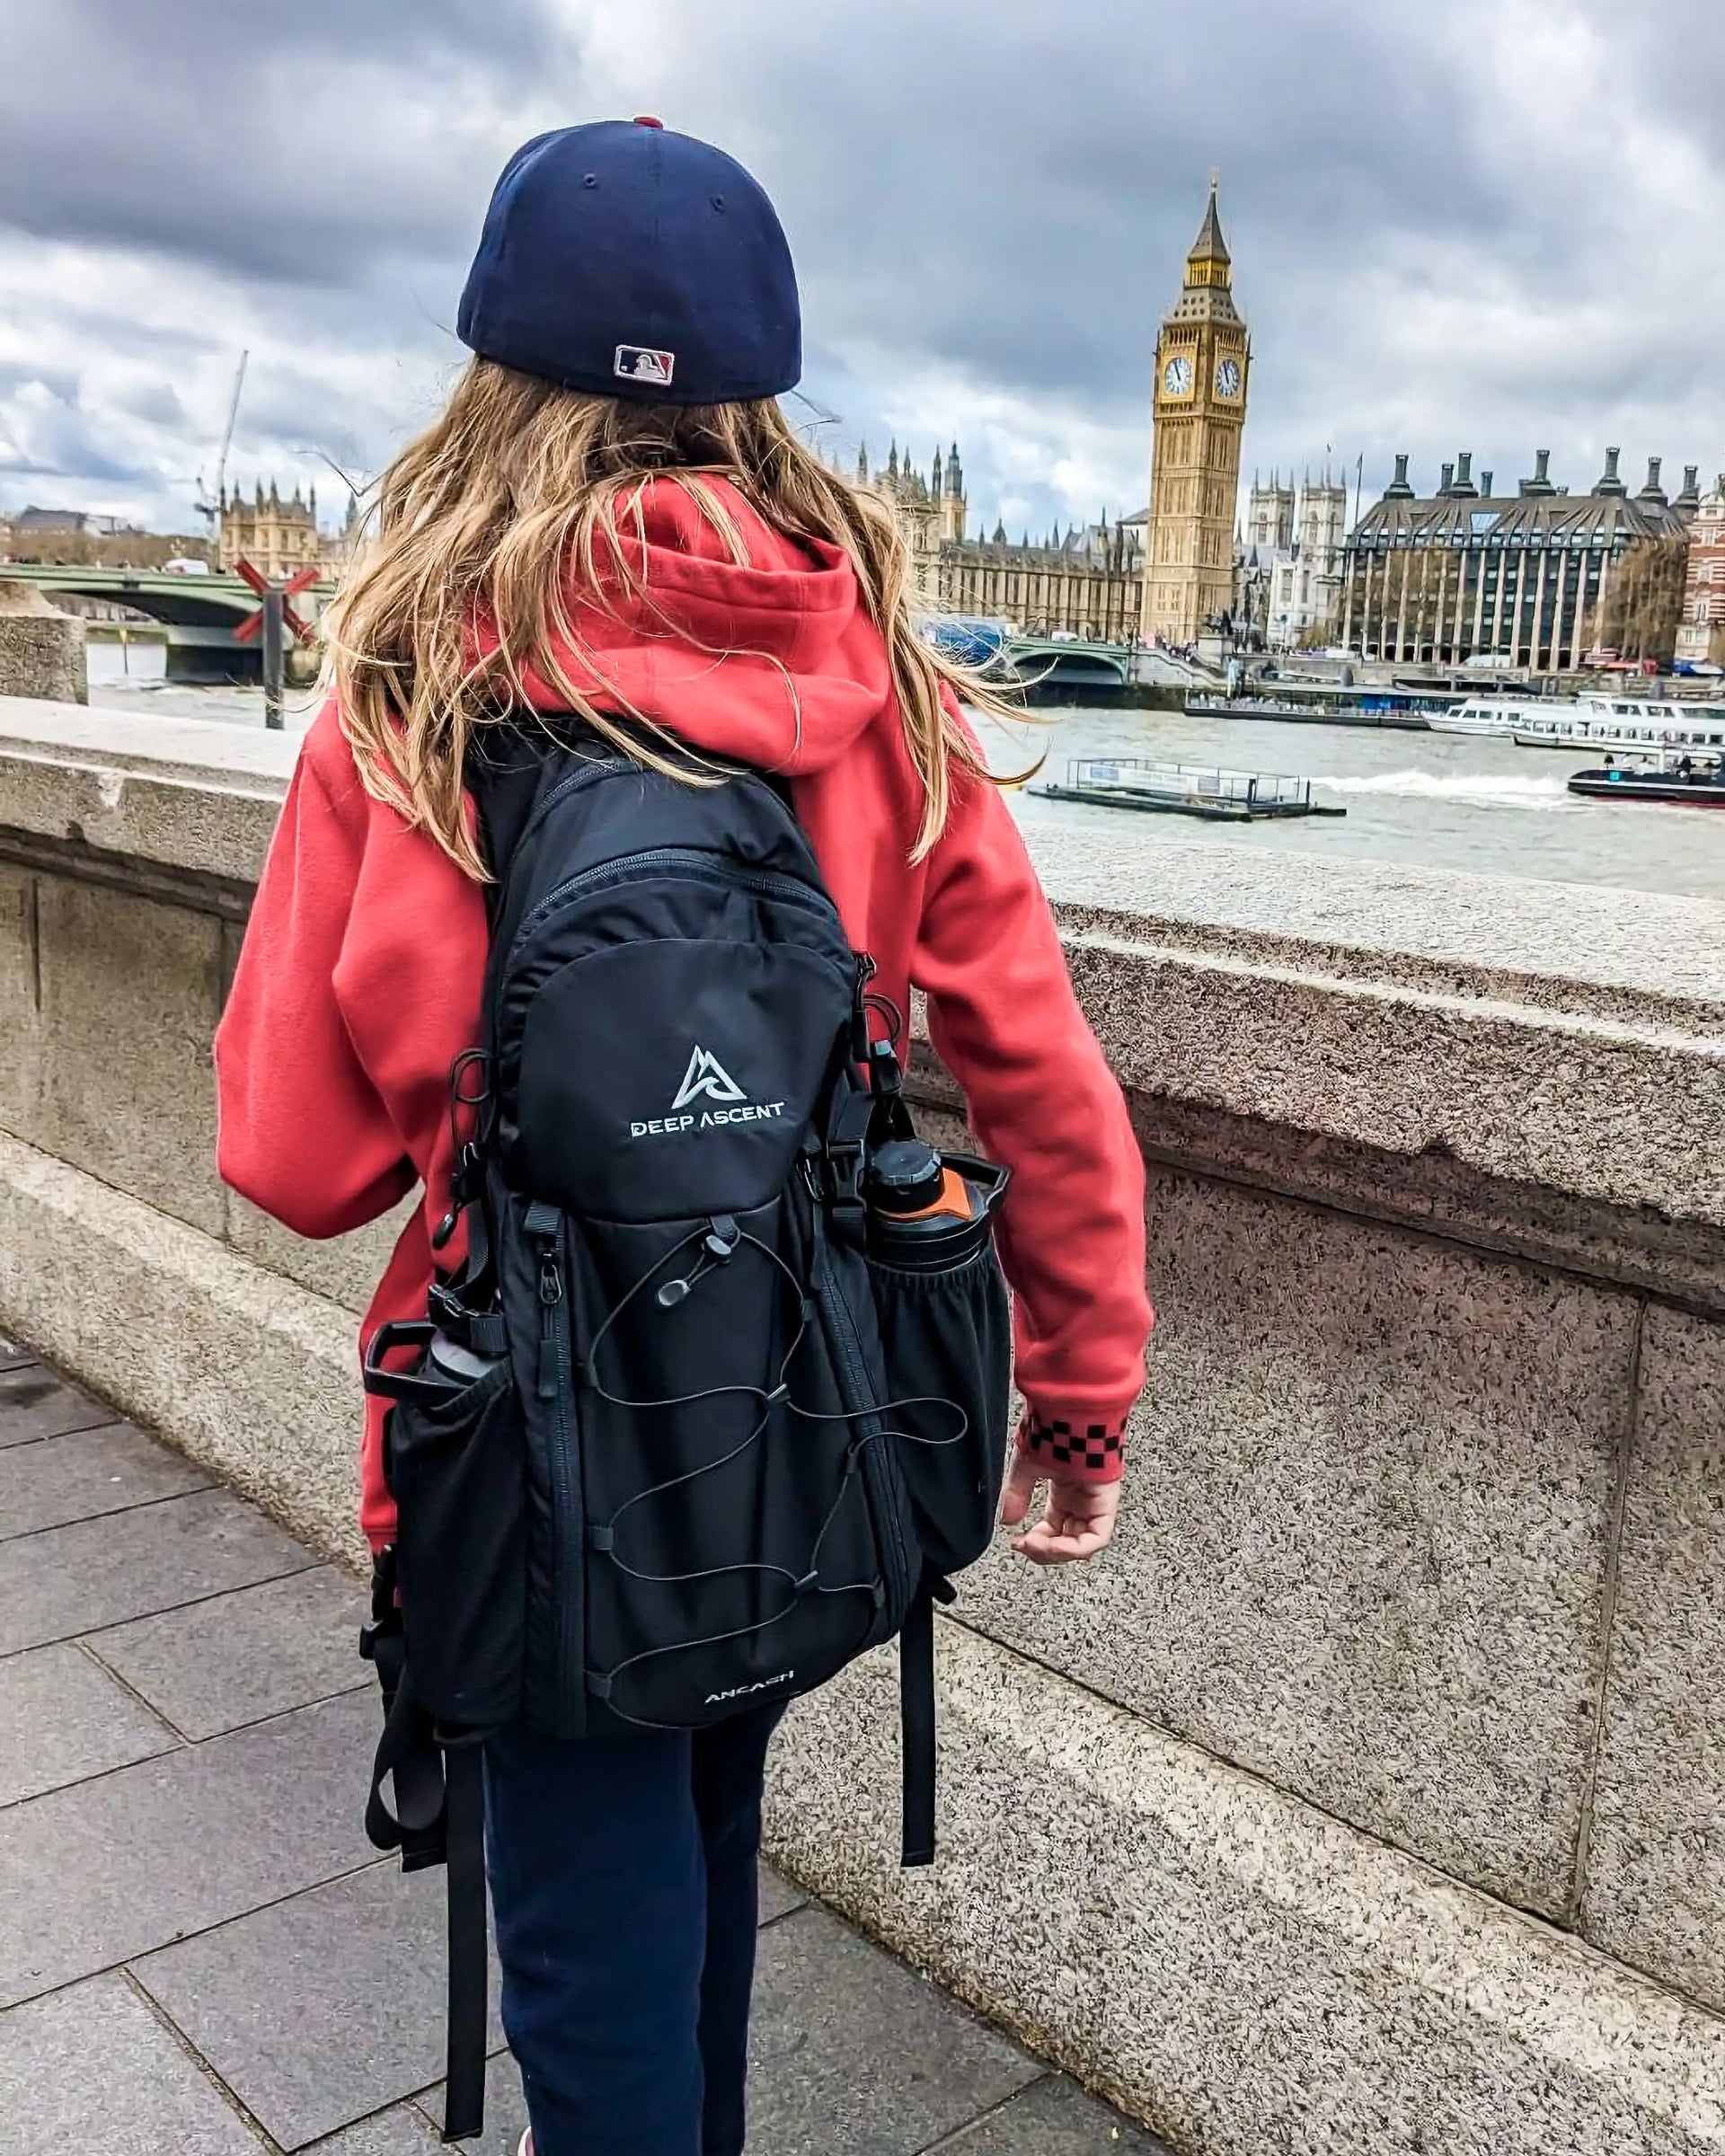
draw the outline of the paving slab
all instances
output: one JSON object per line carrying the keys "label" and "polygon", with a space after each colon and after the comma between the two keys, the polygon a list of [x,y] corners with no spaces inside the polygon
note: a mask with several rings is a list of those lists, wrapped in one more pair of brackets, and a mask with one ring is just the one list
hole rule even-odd
{"label": "paving slab", "polygon": [[[363,1795],[377,1719],[368,1674],[353,1655],[363,1594],[226,1491],[176,1482],[196,1471],[45,1371],[4,1361],[0,1344],[0,2147],[37,2156],[261,2156],[265,2146],[325,2156],[424,2156],[437,2146],[442,2100],[444,1876],[403,1878],[364,1841]],[[1169,2156],[1164,2150],[764,1869],[750,2150],[759,2156]],[[501,2045],[495,1968],[486,2130],[467,2156],[513,2156],[526,2119],[518,2072]]]}
{"label": "paving slab", "polygon": [[261,2156],[261,2143],[121,1975],[103,1975],[0,2014],[0,2143],[21,2156]]}
{"label": "paving slab", "polygon": [[367,1596],[355,1581],[332,1568],[318,1567],[94,1634],[85,1644],[183,1735],[199,1740],[353,1689],[375,1690],[376,1676],[358,1654],[358,1630],[368,1612]]}
{"label": "paving slab", "polygon": [[[0,1815],[0,2006],[70,1982],[326,1881],[375,1860],[362,1826],[363,1795],[375,1731],[373,1705],[361,1696],[349,1696],[19,1804]],[[272,1977],[256,1995],[260,2013],[279,2012],[279,1983]]]}
{"label": "paving slab", "polygon": [[0,1544],[0,1655],[62,1639],[311,1567],[311,1555],[256,1511],[223,1489],[207,1489],[109,1517],[76,1523]]}
{"label": "paving slab", "polygon": [[774,1922],[807,1904],[808,1898],[801,1891],[770,1868],[763,1865],[760,1886],[760,1920],[763,1924]]}
{"label": "paving slab", "polygon": [[27,1363],[0,1371],[0,1448],[117,1420],[115,1410],[75,1389],[46,1366]]}
{"label": "paving slab", "polygon": [[128,1423],[115,1422],[0,1450],[0,1541],[120,1511],[208,1487],[213,1477]]}
{"label": "paving slab", "polygon": [[916,2156],[1042,2076],[1044,2068],[909,1968],[893,1960],[825,1912],[810,1906],[769,1927],[762,1936],[752,2048],[750,2156]]}
{"label": "paving slab", "polygon": [[432,2156],[439,2145],[438,2137],[423,2114],[406,2106],[398,2106],[312,2145],[307,2156]]}
{"label": "paving slab", "polygon": [[175,1735],[75,1645],[58,1644],[0,1659],[0,1808],[173,1749]]}
{"label": "paving slab", "polygon": [[1062,2075],[1049,2075],[970,2126],[938,2144],[938,2156],[1174,2156],[1166,2143],[1137,2128]]}
{"label": "paving slab", "polygon": [[[427,2086],[442,2070],[445,2014],[444,1874],[440,1869],[403,1877],[391,1862],[283,1902],[135,1962],[132,1972],[192,2045],[284,2149],[299,2149]],[[489,1988],[493,2049],[503,2044],[494,1965]]]}

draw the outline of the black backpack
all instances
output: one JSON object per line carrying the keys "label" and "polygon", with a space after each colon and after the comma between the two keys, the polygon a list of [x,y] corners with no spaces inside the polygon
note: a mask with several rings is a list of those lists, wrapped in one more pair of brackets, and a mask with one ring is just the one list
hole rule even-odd
{"label": "black backpack", "polygon": [[901,1634],[906,1865],[932,1860],[934,1824],[933,1604],[992,1539],[1007,1439],[1008,1307],[991,1235],[1004,1171],[948,1154],[969,1209],[911,1224],[871,1209],[871,1163],[916,1153],[892,1039],[871,1040],[871,960],[854,953],[787,800],[760,774],[694,764],[670,777],[578,730],[555,736],[498,726],[468,765],[492,881],[482,1041],[451,1073],[460,1166],[440,1244],[466,1214],[467,1263],[434,1285],[425,1321],[384,1327],[367,1354],[367,1387],[391,1399],[384,1464],[399,1514],[395,1543],[379,1558],[362,1650],[377,1666],[386,1710],[366,1824],[378,1847],[400,1849],[404,1869],[448,1861],[450,2022],[446,2138],[479,2131],[483,2086],[485,1940],[480,1746],[516,1717],[562,1739],[702,1725],[815,1688],[862,1652]]}

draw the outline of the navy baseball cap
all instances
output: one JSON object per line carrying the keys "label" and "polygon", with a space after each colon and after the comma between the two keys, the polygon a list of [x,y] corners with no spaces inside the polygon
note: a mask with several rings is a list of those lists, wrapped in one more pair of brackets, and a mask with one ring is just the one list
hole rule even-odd
{"label": "navy baseball cap", "polygon": [[801,376],[800,300],[788,244],[769,198],[743,167],[717,148],[644,119],[585,124],[541,135],[515,152],[496,185],[458,313],[457,334],[477,354],[538,377],[601,394],[689,405],[755,401],[791,389]]}

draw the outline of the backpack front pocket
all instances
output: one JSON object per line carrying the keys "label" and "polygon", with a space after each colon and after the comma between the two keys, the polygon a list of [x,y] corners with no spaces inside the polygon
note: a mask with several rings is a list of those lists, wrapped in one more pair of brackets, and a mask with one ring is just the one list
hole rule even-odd
{"label": "backpack front pocket", "polygon": [[522,1426],[509,1365],[506,1360],[435,1405],[420,1400],[400,1401],[390,1409],[385,1438],[385,1474],[398,1509],[396,1544],[401,1600],[413,1690],[433,1716],[448,1726],[491,1727],[513,1719],[519,1704],[525,1630],[526,1574],[526,1478]]}

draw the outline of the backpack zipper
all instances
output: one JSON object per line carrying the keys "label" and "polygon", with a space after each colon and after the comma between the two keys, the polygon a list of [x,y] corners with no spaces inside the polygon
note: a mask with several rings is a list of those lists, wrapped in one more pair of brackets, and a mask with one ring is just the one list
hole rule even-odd
{"label": "backpack zipper", "polygon": [[567,1298],[559,1253],[561,1215],[554,1207],[536,1200],[527,1207],[522,1228],[539,1252],[538,1292],[542,1317],[535,1387],[537,1397],[553,1402],[556,1439],[550,1458],[557,1531],[555,1537],[556,1595],[562,1619],[558,1646],[558,1685],[561,1698],[576,1700],[585,1714],[585,1675],[578,1591],[571,1594],[571,1551],[578,1557],[585,1534],[584,1511],[576,1492],[571,1461],[573,1443],[566,1405],[571,1389],[566,1383]]}
{"label": "backpack zipper", "polygon": [[518,856],[527,840],[542,824],[553,807],[571,793],[601,778],[624,772],[632,767],[629,760],[614,756],[583,763],[579,770],[557,782],[535,808],[516,843],[511,858]]}
{"label": "backpack zipper", "polygon": [[524,918],[512,942],[507,965],[513,967],[527,937],[556,911],[579,895],[607,884],[632,880],[659,870],[681,867],[721,883],[782,899],[836,921],[836,911],[809,885],[800,879],[774,871],[745,870],[724,865],[721,857],[703,849],[661,848],[640,852],[588,868],[564,880],[542,898]]}

